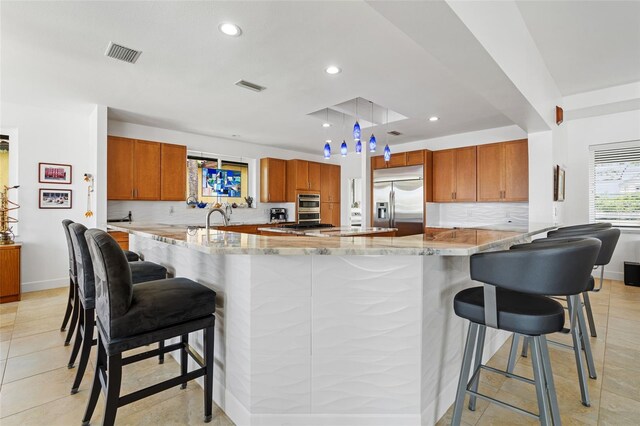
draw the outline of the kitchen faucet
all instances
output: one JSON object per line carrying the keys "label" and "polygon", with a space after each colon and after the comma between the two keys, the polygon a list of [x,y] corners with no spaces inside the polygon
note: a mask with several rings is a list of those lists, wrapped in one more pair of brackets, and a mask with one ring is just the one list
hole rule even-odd
{"label": "kitchen faucet", "polygon": [[215,212],[217,212],[221,214],[223,218],[224,223],[225,227],[229,225],[229,219],[227,215],[223,209],[219,208],[211,208],[207,214],[206,219],[206,230],[208,235],[210,228],[210,221],[211,215]]}
{"label": "kitchen faucet", "polygon": [[231,205],[227,203],[225,207],[225,211],[227,219],[227,221],[226,225],[228,225],[230,221],[230,217],[233,212],[232,206]]}

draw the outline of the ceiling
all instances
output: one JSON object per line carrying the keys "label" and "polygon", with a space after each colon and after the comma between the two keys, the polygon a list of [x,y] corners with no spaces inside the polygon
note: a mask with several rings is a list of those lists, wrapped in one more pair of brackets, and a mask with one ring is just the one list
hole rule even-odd
{"label": "ceiling", "polygon": [[[394,123],[392,128],[375,130],[379,135],[395,129],[403,135],[387,137],[390,145],[469,131],[512,125],[513,121],[495,108],[478,89],[443,66],[442,51],[456,49],[456,41],[442,37],[436,56],[367,2],[237,2],[1,2],[1,66],[0,96],[5,101],[74,110],[93,104],[108,105],[110,119],[228,138],[308,152],[319,152],[325,139],[348,139],[352,123],[336,123],[327,129],[311,113],[361,96],[409,118]],[[639,57],[625,50],[636,42],[629,20],[603,25],[594,5],[587,8],[593,13],[575,13],[574,6],[566,5],[548,21],[552,32],[560,31],[567,43],[559,45],[548,42],[543,13],[534,9],[539,2],[519,5],[524,18],[562,94],[590,88],[607,86],[631,78]],[[594,58],[588,45],[581,49],[570,28],[604,28],[624,26],[625,39],[617,45],[609,69],[584,66]],[[442,2],[434,2],[428,13],[431,33],[444,33],[454,25],[460,32],[467,30]],[[110,41],[144,52],[134,65],[103,56]],[[217,30],[219,22],[236,22],[244,31],[241,37],[226,37]],[[268,88],[259,94],[233,85],[241,78]],[[332,63],[342,68],[342,74],[328,75],[323,70]],[[487,56],[478,43],[468,57]],[[616,37],[599,31],[582,37]],[[543,4],[541,10],[554,9],[552,4]],[[433,114],[441,118],[436,122],[427,121]],[[417,20],[406,8],[407,19]],[[598,41],[597,52],[607,43]],[[568,65],[565,56],[574,58]]]}

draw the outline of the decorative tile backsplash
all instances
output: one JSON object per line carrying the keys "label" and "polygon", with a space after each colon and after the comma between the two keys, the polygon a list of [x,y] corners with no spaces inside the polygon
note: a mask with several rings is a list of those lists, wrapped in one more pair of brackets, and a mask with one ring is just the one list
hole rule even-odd
{"label": "decorative tile backsplash", "polygon": [[426,226],[442,227],[465,226],[481,226],[501,224],[527,225],[529,216],[529,203],[426,203]]}
{"label": "decorative tile backsplash", "polygon": [[[108,220],[124,218],[131,211],[134,222],[149,222],[186,225],[204,225],[207,209],[193,208],[187,207],[185,203],[173,201],[108,201]],[[259,203],[256,208],[234,208],[231,217],[231,223],[265,223],[269,221],[269,209],[273,207],[286,207],[290,220],[295,220],[295,203]],[[214,223],[222,222],[219,214],[211,218]]]}

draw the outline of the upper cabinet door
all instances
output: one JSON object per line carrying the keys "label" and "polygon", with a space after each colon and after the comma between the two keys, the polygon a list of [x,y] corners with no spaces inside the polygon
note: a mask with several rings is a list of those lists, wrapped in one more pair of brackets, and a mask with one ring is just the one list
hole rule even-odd
{"label": "upper cabinet door", "polygon": [[487,202],[496,201],[501,201],[503,197],[504,185],[504,145],[500,143],[495,144],[481,145],[477,146],[477,193],[478,201],[483,201]]}
{"label": "upper cabinet door", "polygon": [[526,139],[516,141],[504,142],[505,172],[505,182],[503,199],[506,201],[528,201],[528,184],[529,180],[528,169],[528,142]]}
{"label": "upper cabinet door", "polygon": [[424,164],[425,160],[424,159],[424,153],[423,149],[418,151],[411,151],[406,153],[406,164],[407,166],[414,165],[420,165]]}
{"label": "upper cabinet door", "polygon": [[[134,199],[141,200],[160,200],[161,162],[160,142],[155,142],[136,140],[134,143],[134,180],[135,184],[134,191]],[[183,181],[187,180],[183,176]]]}
{"label": "upper cabinet door", "polygon": [[330,164],[321,164],[321,186],[320,188],[321,202],[331,202],[331,195],[332,187],[331,183],[332,165]]}
{"label": "upper cabinet door", "polygon": [[261,178],[260,187],[261,185],[260,198],[260,202],[282,202],[286,201],[286,178],[287,164],[286,160],[271,158],[263,158],[260,160]]}
{"label": "upper cabinet door", "polygon": [[330,202],[340,202],[341,198],[341,167],[337,165],[332,165],[330,170],[331,170],[329,178],[330,180],[330,185],[331,189],[330,196]]}
{"label": "upper cabinet door", "polygon": [[296,177],[295,179],[296,185],[296,189],[309,189],[309,182],[308,163],[307,161],[299,160],[294,160],[295,173]]}
{"label": "upper cabinet door", "polygon": [[186,172],[187,150],[185,145],[161,144],[161,200],[186,201],[186,184],[187,176]]}
{"label": "upper cabinet door", "polygon": [[108,136],[107,153],[107,198],[110,200],[129,200],[134,198],[133,174],[134,166],[133,157],[134,141],[130,139],[111,136]]}
{"label": "upper cabinet door", "polygon": [[443,150],[433,152],[433,172],[432,176],[433,180],[433,202],[448,202],[453,201],[455,189],[455,150]]}
{"label": "upper cabinet door", "polygon": [[321,191],[321,164],[314,162],[308,162],[308,171],[309,189],[315,191]]}
{"label": "upper cabinet door", "polygon": [[455,155],[456,171],[455,182],[454,201],[459,202],[471,202],[476,201],[476,146],[461,148],[455,150]]}

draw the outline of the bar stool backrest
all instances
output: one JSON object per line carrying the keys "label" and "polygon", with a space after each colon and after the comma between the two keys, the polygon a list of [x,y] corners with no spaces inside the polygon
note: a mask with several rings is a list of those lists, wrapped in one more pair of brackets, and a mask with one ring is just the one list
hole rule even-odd
{"label": "bar stool backrest", "polygon": [[74,250],[70,235],[69,226],[75,222],[68,219],[64,219],[62,223],[65,234],[66,239],[68,248],[69,262],[69,272],[71,277],[75,282],[77,273],[76,272],[76,267]]}
{"label": "bar stool backrest", "polygon": [[612,227],[612,223],[601,222],[596,223],[592,223],[576,225],[568,226],[559,228],[556,230],[548,232],[548,236],[552,236],[550,235],[557,232],[569,232],[589,230],[603,229],[607,229]]}
{"label": "bar stool backrest", "polygon": [[559,240],[563,238],[595,238],[601,241],[601,248],[595,263],[596,266],[608,265],[610,262],[618,242],[621,231],[618,228],[579,230],[568,232],[555,231],[553,234],[549,233],[549,238],[536,240],[534,242],[539,243],[545,241]]}
{"label": "bar stool backrest", "polygon": [[78,287],[78,290],[85,301],[95,299],[95,281],[93,265],[85,235],[87,228],[83,225],[78,223],[74,223],[69,226],[70,235],[73,245],[75,255]]}
{"label": "bar stool backrest", "polygon": [[111,320],[123,316],[129,309],[131,305],[133,292],[131,271],[125,255],[115,240],[104,231],[97,229],[90,229],[84,233],[88,244],[94,270],[96,291],[95,304],[97,318],[104,331],[111,337],[110,327]]}
{"label": "bar stool backrest", "polygon": [[520,246],[518,250],[510,250],[475,254],[471,256],[471,279],[510,290],[526,293],[553,296],[563,296],[579,294],[585,291],[595,261],[602,243],[596,239],[570,239],[544,244],[528,244]]}

